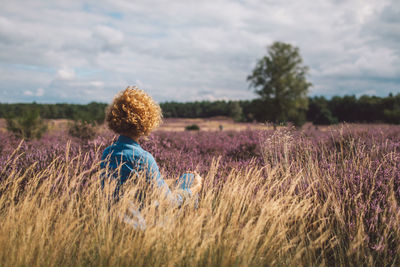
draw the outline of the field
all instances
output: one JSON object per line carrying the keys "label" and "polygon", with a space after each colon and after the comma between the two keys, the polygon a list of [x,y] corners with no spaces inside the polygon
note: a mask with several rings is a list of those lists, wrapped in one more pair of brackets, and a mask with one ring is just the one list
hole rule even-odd
{"label": "field", "polygon": [[[186,126],[195,124],[199,126],[202,131],[215,131],[220,130],[220,126],[222,126],[223,130],[228,130],[237,131],[250,129],[257,130],[264,130],[268,128],[265,124],[259,123],[238,123],[234,122],[231,118],[221,116],[208,119],[195,118],[191,119],[174,118],[170,118],[164,119],[159,129],[159,130],[164,131],[184,131]],[[65,130],[67,129],[69,123],[73,123],[71,120],[61,119],[56,120],[47,120],[47,122],[50,132],[54,131]],[[6,132],[6,124],[5,119],[0,119],[0,132]]]}
{"label": "field", "polygon": [[[400,127],[385,125],[339,125],[318,129],[309,125],[299,129],[281,127],[276,130],[259,124],[237,125],[232,122],[196,120],[192,121],[170,120],[140,144],[153,154],[165,178],[171,180],[188,171],[198,171],[205,180],[203,189],[197,200],[188,198],[182,207],[171,207],[156,190],[150,190],[141,211],[147,227],[138,227],[129,209],[136,204],[134,196],[144,185],[130,182],[123,187],[123,195],[117,203],[113,199],[115,182],[106,183],[102,190],[99,162],[103,149],[116,137],[102,126],[96,139],[85,141],[68,135],[64,128],[56,125],[40,140],[22,141],[3,130],[0,135],[0,266],[44,266],[51,265],[74,266],[78,265],[99,266],[310,266],[318,265],[326,266],[399,266],[400,259]],[[184,125],[197,123],[202,130],[198,132],[183,131]]]}

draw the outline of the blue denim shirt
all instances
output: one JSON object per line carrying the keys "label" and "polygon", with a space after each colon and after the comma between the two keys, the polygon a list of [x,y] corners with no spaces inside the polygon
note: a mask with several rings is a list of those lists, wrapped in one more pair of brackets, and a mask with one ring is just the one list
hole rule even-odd
{"label": "blue denim shirt", "polygon": [[[182,202],[182,196],[178,194],[172,194],[168,186],[165,182],[161,174],[154,158],[150,153],[145,150],[136,142],[130,138],[121,135],[118,140],[104,150],[102,157],[101,168],[108,168],[112,171],[116,170],[121,164],[121,168],[118,176],[114,176],[114,178],[120,179],[120,184],[123,184],[130,176],[135,180],[140,172],[144,172],[147,182],[155,184],[158,187],[163,188],[166,193],[166,197],[180,205]],[[194,179],[194,174],[183,174],[176,183],[184,190],[191,196],[190,186]]]}

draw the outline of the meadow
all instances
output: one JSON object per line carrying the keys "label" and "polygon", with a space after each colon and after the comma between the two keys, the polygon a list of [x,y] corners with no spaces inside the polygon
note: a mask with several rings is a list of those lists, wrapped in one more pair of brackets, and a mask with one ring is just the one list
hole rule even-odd
{"label": "meadow", "polygon": [[[153,154],[165,178],[172,180],[187,171],[197,171],[204,179],[204,186],[197,200],[187,199],[182,207],[172,207],[154,190],[150,190],[141,211],[146,223],[146,228],[135,227],[127,221],[136,192],[142,189],[140,183],[127,183],[123,189],[124,194],[117,203],[112,198],[115,182],[108,182],[102,190],[99,164],[102,151],[117,137],[103,128],[95,139],[88,141],[69,136],[65,131],[52,131],[39,140],[23,141],[4,131],[0,132],[0,266],[45,266],[50,265],[73,266],[321,266],[400,266],[400,126],[380,125],[335,125],[322,130],[311,127],[300,129],[285,127],[274,130],[269,128],[196,132],[161,130],[153,133],[140,145]],[[156,199],[160,205],[153,205]]]}

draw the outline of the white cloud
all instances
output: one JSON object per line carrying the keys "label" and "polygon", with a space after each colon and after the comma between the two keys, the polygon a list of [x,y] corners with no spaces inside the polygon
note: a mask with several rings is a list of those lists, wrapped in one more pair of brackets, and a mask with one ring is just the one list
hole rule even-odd
{"label": "white cloud", "polygon": [[34,97],[33,96],[39,97],[43,96],[45,91],[44,90],[43,88],[39,88],[35,91],[37,92],[33,92],[29,90],[26,90],[23,92],[24,96]]}
{"label": "white cloud", "polygon": [[100,81],[93,81],[89,82],[89,85],[96,87],[103,87],[104,86],[104,82]]}
{"label": "white cloud", "polygon": [[32,96],[35,94],[31,91],[29,90],[25,90],[27,91],[24,91],[24,95],[27,96]]}
{"label": "white cloud", "polygon": [[37,93],[36,91],[36,96],[40,96],[39,97],[44,95],[45,92],[43,88],[38,88]]}
{"label": "white cloud", "polygon": [[71,80],[75,78],[75,71],[73,69],[65,67],[59,69],[57,73],[57,77],[61,80]]}

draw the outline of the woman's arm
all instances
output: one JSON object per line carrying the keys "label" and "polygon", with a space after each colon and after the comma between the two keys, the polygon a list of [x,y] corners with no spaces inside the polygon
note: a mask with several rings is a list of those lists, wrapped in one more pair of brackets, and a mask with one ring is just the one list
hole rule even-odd
{"label": "woman's arm", "polygon": [[153,156],[149,152],[148,161],[148,167],[149,179],[155,183],[157,187],[164,190],[167,198],[181,205],[185,197],[191,197],[197,194],[201,191],[203,184],[203,180],[201,176],[197,172],[191,173],[186,173],[179,177],[179,179],[170,185],[170,186],[179,189],[181,189],[174,192],[171,192],[170,188],[163,178],[160,172],[157,164]]}
{"label": "woman's arm", "polygon": [[194,173],[186,173],[179,177],[175,184],[177,187],[189,193],[190,196],[194,195],[200,192],[202,188],[203,179],[202,178],[197,172],[192,172]]}
{"label": "woman's arm", "polygon": [[152,182],[160,189],[165,192],[165,195],[170,201],[179,206],[181,205],[183,201],[183,197],[179,194],[173,194],[170,189],[169,187],[163,178],[160,172],[157,164],[153,156],[149,153],[148,152],[148,156],[146,164],[147,166],[147,179],[151,182]]}

